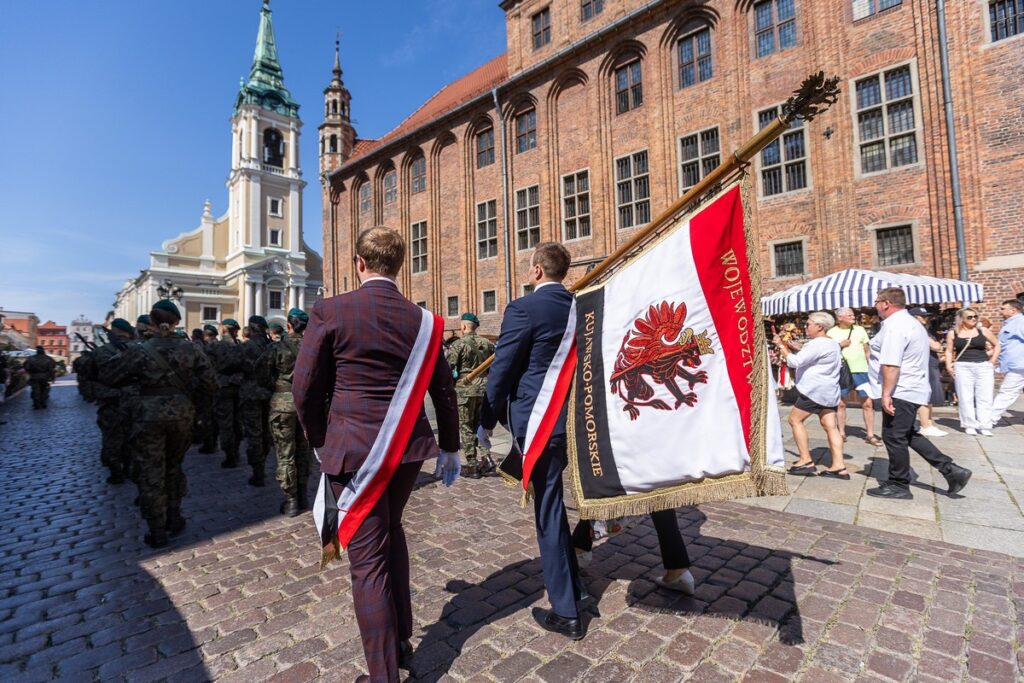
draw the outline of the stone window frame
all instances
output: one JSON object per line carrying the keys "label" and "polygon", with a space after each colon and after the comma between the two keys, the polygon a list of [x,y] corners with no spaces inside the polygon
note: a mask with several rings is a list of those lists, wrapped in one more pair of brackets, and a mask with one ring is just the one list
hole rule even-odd
{"label": "stone window frame", "polygon": [[425,155],[421,152],[411,160],[409,165],[410,175],[410,194],[417,194],[426,191],[426,176],[427,172]]}
{"label": "stone window frame", "polygon": [[[680,196],[697,184],[685,185],[683,166],[688,164],[697,163],[699,176],[698,183],[721,163],[722,149],[722,142],[721,127],[717,124],[678,137],[676,146],[678,178],[678,190]],[[698,147],[698,156],[694,159],[683,159],[683,140],[696,136]],[[704,147],[704,135],[713,130],[717,133],[718,149],[714,152],[705,154]],[[718,160],[708,168],[707,163],[714,159]]]}
{"label": "stone window frame", "polygon": [[428,266],[427,237],[427,220],[421,220],[410,223],[410,270],[412,274],[419,274],[427,272]]}
{"label": "stone window frame", "polygon": [[[519,252],[532,250],[540,241],[540,184],[535,184],[516,189],[514,197],[515,207],[515,221],[516,251]],[[536,202],[531,202],[531,191],[536,192]],[[522,196],[524,203],[519,203]]]}
{"label": "stone window frame", "polygon": [[580,22],[584,23],[594,18],[603,12],[605,0],[581,0]]}
{"label": "stone window frame", "polygon": [[993,36],[993,27],[991,15],[991,9],[992,5],[996,4],[995,0],[978,0],[982,17],[986,39],[983,45],[984,47],[995,46],[1001,46],[1018,41],[1024,40],[1024,31],[1003,38],[995,39]]}
{"label": "stone window frame", "polygon": [[[792,47],[798,47],[800,43],[799,28],[798,22],[801,8],[799,0],[758,0],[750,5],[750,19],[752,30],[752,54],[754,59],[760,59],[772,56]],[[757,11],[759,7],[767,4],[771,4],[771,23],[766,27],[759,29]],[[780,27],[789,23],[793,24],[794,39],[792,44],[782,47],[780,38]],[[792,17],[780,22],[778,18],[778,6],[780,2],[791,2],[793,9]],[[759,36],[770,32],[772,36],[772,49],[761,55]]]}
{"label": "stone window frame", "polygon": [[[497,311],[498,298],[496,289],[489,289],[481,291],[481,309],[482,313],[496,313]],[[493,299],[493,304],[488,308],[488,295]]]}
{"label": "stone window frame", "polygon": [[372,209],[372,186],[370,182],[363,182],[358,189],[358,206],[360,214],[368,214]]}
{"label": "stone window frame", "polygon": [[[809,236],[790,236],[767,241],[766,245],[768,250],[770,267],[770,279],[787,279],[805,277],[809,275],[808,264],[808,252]],[[776,247],[800,242],[803,266],[802,272],[798,274],[780,275],[777,272],[776,255]]]}
{"label": "stone window frame", "polygon": [[[475,133],[476,151],[476,168],[480,169],[494,164],[496,159],[495,152],[495,147],[494,128],[492,126]],[[481,147],[482,140],[486,146]],[[483,136],[489,136],[487,139]]]}
{"label": "stone window frame", "polygon": [[385,205],[391,205],[397,200],[398,192],[398,175],[396,169],[392,168],[385,172],[382,179],[383,195]]}
{"label": "stone window frame", "polygon": [[[267,283],[266,302],[267,310],[281,311],[285,310],[286,304],[284,285],[280,283],[272,288],[270,283]],[[272,304],[274,294],[280,297],[280,306],[275,308]]]}
{"label": "stone window frame", "polygon": [[[612,166],[612,183],[615,190],[614,198],[616,211],[615,222],[617,230],[634,229],[650,222],[651,218],[651,183],[650,178],[651,170],[649,148],[643,148],[614,158]],[[646,171],[640,175],[635,172],[635,157],[640,154],[646,155]],[[626,159],[630,160],[630,175],[624,179],[619,178],[619,162]],[[646,178],[647,193],[645,197],[640,200],[636,199],[637,182],[642,178]],[[622,210],[628,204],[631,210],[632,220],[631,225],[626,226],[622,224]],[[620,201],[620,186],[624,183],[628,183],[630,190],[630,199],[625,202]],[[646,203],[647,220],[638,223],[636,209]]]}
{"label": "stone window frame", "polygon": [[[870,231],[870,237],[872,256],[872,268],[889,270],[894,269],[914,268],[923,265],[920,241],[920,227],[918,219],[909,219],[907,220],[894,220],[865,226],[865,230]],[[878,230],[905,227],[910,228],[914,255],[913,261],[902,264],[880,264],[878,249]]]}
{"label": "stone window frame", "polygon": [[[497,210],[497,198],[476,203],[476,227],[477,261],[495,259],[498,255]],[[486,230],[485,236],[481,239],[481,226]],[[481,256],[481,247],[485,248],[487,256]],[[488,205],[493,205],[493,216],[488,209]],[[487,215],[481,216],[481,207]],[[492,225],[494,229],[492,236],[491,231]],[[491,252],[493,245],[493,255]]]}
{"label": "stone window frame", "polygon": [[551,15],[550,4],[538,10],[530,15],[530,24],[533,50],[537,51],[552,43]]}
{"label": "stone window frame", "polygon": [[[882,15],[898,8],[903,5],[903,0],[851,0],[850,5],[852,22],[861,22]],[[866,13],[858,16],[857,6],[863,6],[868,8]]]}
{"label": "stone window frame", "polygon": [[[592,206],[592,185],[590,179],[589,166],[561,175],[559,186],[561,199],[562,238],[565,242],[591,238],[593,234]],[[572,178],[574,193],[566,194],[566,180]],[[585,197],[587,212],[581,212],[579,208],[581,199]],[[570,238],[568,226],[571,220],[574,224],[575,236]],[[586,189],[581,191],[579,185],[581,175],[585,177],[586,183]],[[585,217],[587,226],[586,234],[582,234],[581,221]],[[574,215],[568,218],[571,203]]]}
{"label": "stone window frame", "polygon": [[[219,324],[221,320],[221,304],[203,304],[200,306],[201,322],[204,324],[211,323],[215,323]],[[215,317],[211,318],[204,316],[208,309],[213,309],[215,312]]]}
{"label": "stone window frame", "polygon": [[[268,228],[268,246],[279,247],[283,246],[283,231],[279,228]],[[274,234],[277,233],[277,240],[274,239]]]}
{"label": "stone window frame", "polygon": [[[907,59],[848,79],[848,87],[852,130],[854,175],[855,179],[874,177],[889,173],[910,170],[919,170],[925,166],[925,156],[923,142],[923,125],[920,82],[918,71],[918,63],[916,58]],[[884,98],[884,74],[904,66],[909,66],[913,91],[911,96],[915,121],[914,131],[917,153],[917,162],[895,167],[891,166],[889,139],[894,135],[885,132],[882,139],[885,145],[886,168],[881,170],[866,172],[862,170],[860,130],[858,114],[856,83],[875,76],[880,77],[880,84],[883,94],[881,106],[883,113],[883,132],[887,127],[888,100]],[[901,132],[896,136],[904,136],[907,132]]]}
{"label": "stone window frame", "polygon": [[[781,167],[782,173],[783,191],[767,195],[764,191],[764,170],[763,158],[767,148],[756,155],[755,166],[757,173],[757,192],[758,199],[774,199],[812,190],[814,185],[811,163],[810,137],[806,123],[801,119],[797,119],[773,144],[779,144],[779,164],[771,164],[770,167]],[[794,160],[786,160],[785,155],[785,138],[796,131],[800,131],[803,137],[804,155]],[[803,160],[805,186],[790,190],[787,182],[786,167]],[[761,130],[760,115],[770,110],[774,110],[776,118],[783,103],[779,102],[754,108],[753,114],[753,123],[755,132]]]}
{"label": "stone window frame", "polygon": [[[267,196],[267,215],[272,217],[283,218],[284,216],[284,200],[282,197],[272,196]],[[274,202],[277,202],[277,211],[274,210]]]}
{"label": "stone window frame", "polygon": [[[675,47],[677,90],[683,90],[700,84],[714,77],[714,41],[712,40],[713,28],[710,24],[704,23],[681,36],[676,42]],[[704,55],[699,54],[699,33],[708,32],[708,53]],[[683,63],[682,48],[684,43],[689,43],[692,47],[693,61]],[[688,84],[684,84],[683,69],[686,64],[692,65],[694,80]],[[701,76],[703,59],[707,59],[710,73],[705,77]]]}
{"label": "stone window frame", "polygon": [[[456,318],[460,317],[459,308],[459,295],[450,295],[446,297],[446,317],[451,318]],[[454,313],[453,310],[453,300],[454,302]]]}

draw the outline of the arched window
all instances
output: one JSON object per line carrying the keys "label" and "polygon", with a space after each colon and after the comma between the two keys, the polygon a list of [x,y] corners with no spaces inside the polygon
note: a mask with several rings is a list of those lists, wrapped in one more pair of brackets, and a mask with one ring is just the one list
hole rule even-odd
{"label": "arched window", "polygon": [[338,153],[338,140],[336,134],[332,134],[330,137],[329,146],[329,153]]}
{"label": "arched window", "polygon": [[620,57],[614,69],[614,86],[616,101],[616,114],[622,114],[640,106],[643,102],[642,65],[641,56],[633,52],[627,52]]}
{"label": "arched window", "polygon": [[338,112],[338,101],[336,100],[332,100],[331,103],[331,110],[333,114],[337,114]]}
{"label": "arched window", "polygon": [[366,182],[361,185],[358,192],[359,204],[359,209],[360,213],[367,213],[370,211],[372,204],[372,188],[369,182]]}
{"label": "arched window", "polygon": [[276,129],[268,128],[263,132],[263,163],[275,167],[282,168],[284,160],[284,143],[283,136]]}
{"label": "arched window", "polygon": [[383,179],[384,195],[384,200],[385,204],[390,204],[394,203],[397,197],[397,174],[396,170],[392,169],[385,174]]}
{"label": "arched window", "polygon": [[320,141],[320,152],[321,156],[324,153],[325,149],[325,138],[321,136]]}
{"label": "arched window", "polygon": [[426,187],[426,162],[423,154],[418,154],[413,160],[411,164],[411,193],[414,194],[425,191]]}

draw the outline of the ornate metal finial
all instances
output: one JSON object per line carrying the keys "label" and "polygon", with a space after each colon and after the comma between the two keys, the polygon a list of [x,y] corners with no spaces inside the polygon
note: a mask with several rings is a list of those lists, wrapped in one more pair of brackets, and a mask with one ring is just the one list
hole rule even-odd
{"label": "ornate metal finial", "polygon": [[340,65],[340,39],[342,34],[339,30],[336,34],[335,49],[335,57],[332,71],[336,79],[341,79],[342,71]]}
{"label": "ornate metal finial", "polygon": [[824,71],[820,71],[807,77],[783,106],[783,117],[790,122],[798,117],[806,121],[811,121],[819,114],[830,108],[837,100],[840,92],[839,83],[840,79],[837,75],[826,78]]}

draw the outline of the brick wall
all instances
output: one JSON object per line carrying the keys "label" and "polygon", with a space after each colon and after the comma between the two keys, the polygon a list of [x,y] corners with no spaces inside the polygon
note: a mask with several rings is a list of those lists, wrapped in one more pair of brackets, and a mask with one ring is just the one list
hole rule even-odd
{"label": "brick wall", "polygon": [[[762,245],[763,291],[769,292],[846,267],[879,268],[875,233],[880,226],[912,226],[915,262],[885,269],[952,277],[958,274],[935,16],[932,1],[912,0],[872,17],[853,22],[850,0],[796,0],[797,45],[757,59],[752,2],[710,0],[702,4],[668,0],[602,40],[580,46],[543,69],[531,71],[522,15],[539,3],[509,3],[509,81],[500,88],[501,113],[488,98],[344,164],[329,184],[337,199],[336,223],[331,226],[325,189],[325,280],[330,294],[355,286],[351,247],[358,230],[378,223],[395,227],[408,237],[412,222],[428,221],[428,273],[413,275],[405,266],[399,280],[408,297],[444,314],[447,296],[459,296],[460,309],[480,312],[484,333],[496,333],[505,298],[501,157],[507,160],[510,211],[508,226],[513,251],[511,292],[519,296],[530,250],[516,251],[515,190],[537,185],[540,189],[541,240],[562,240],[561,178],[569,172],[589,170],[592,236],[566,243],[576,260],[606,256],[632,232],[616,227],[615,158],[647,149],[652,215],[680,194],[680,137],[717,126],[723,155],[736,148],[756,131],[758,111],[781,104],[806,74],[822,69],[842,76],[843,93],[834,108],[805,127],[807,188],[765,197],[759,160],[752,167],[757,199],[752,211]],[[1013,294],[1011,281],[1024,279],[1024,134],[1024,89],[1017,86],[1024,67],[1024,41],[1020,36],[991,44],[985,0],[949,3],[947,16],[968,260],[971,277],[986,284],[987,299],[994,303]],[[865,174],[859,169],[855,81],[907,64],[912,75],[918,162],[879,173]],[[713,77],[689,87],[679,88],[677,40],[704,25],[711,26]],[[642,58],[644,101],[638,108],[616,114],[613,68],[632,54]],[[476,258],[476,203],[496,199],[499,236],[497,258]],[[769,243],[804,239],[804,275],[774,278]],[[478,170],[474,133],[501,120],[506,121],[506,150],[496,149],[496,163]],[[553,2],[554,18],[573,26],[553,25],[553,43],[545,59],[587,31],[573,14],[575,0]],[[515,153],[515,115],[532,106],[537,111],[537,149]],[[410,194],[409,161],[418,152],[427,158],[427,192]],[[399,170],[398,200],[391,205],[382,201],[381,170],[392,165]],[[637,0],[610,2],[594,30],[648,3]],[[360,215],[357,194],[360,182],[373,182],[373,209]],[[480,311],[483,290],[498,291],[498,312],[488,315]],[[332,283],[331,263],[337,258],[338,276]],[[333,230],[336,254],[329,253]]]}

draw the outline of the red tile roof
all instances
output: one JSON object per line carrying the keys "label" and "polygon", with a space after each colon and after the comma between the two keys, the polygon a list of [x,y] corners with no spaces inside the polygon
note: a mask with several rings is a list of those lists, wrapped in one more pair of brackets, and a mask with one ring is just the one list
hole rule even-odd
{"label": "red tile roof", "polygon": [[392,141],[412,132],[448,112],[488,91],[508,79],[507,55],[504,53],[459,79],[445,86],[391,131],[377,140],[357,139],[352,154],[343,166],[347,166]]}

